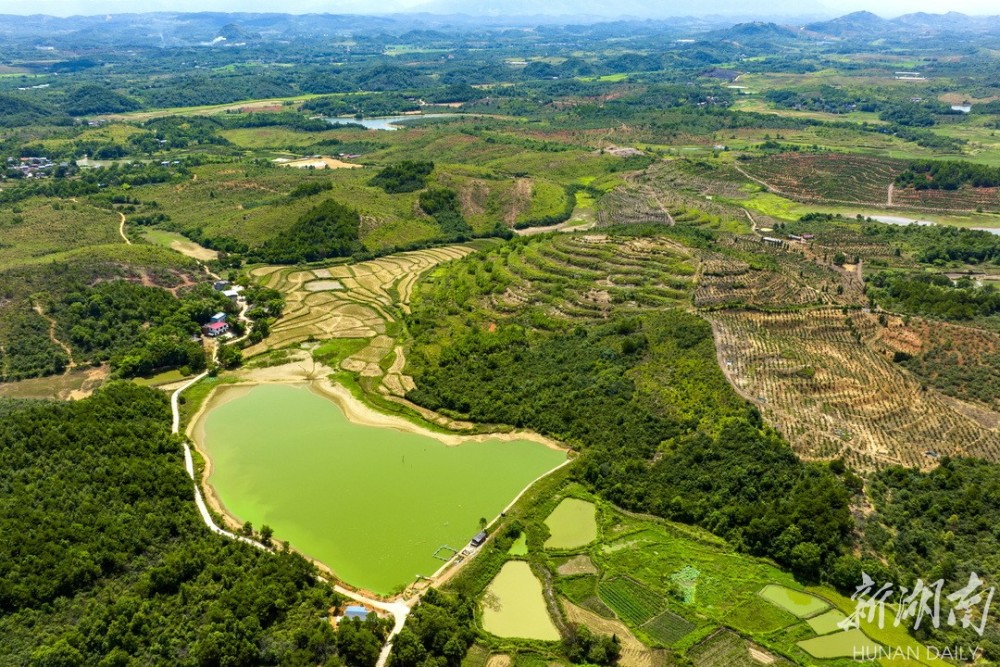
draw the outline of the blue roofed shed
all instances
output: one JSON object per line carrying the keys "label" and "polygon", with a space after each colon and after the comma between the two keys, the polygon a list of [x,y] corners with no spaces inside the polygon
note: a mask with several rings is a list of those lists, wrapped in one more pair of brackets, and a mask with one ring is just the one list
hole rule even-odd
{"label": "blue roofed shed", "polygon": [[352,605],[345,608],[344,618],[349,619],[357,618],[361,620],[366,620],[370,612],[365,607],[358,605]]}
{"label": "blue roofed shed", "polygon": [[215,313],[210,319],[210,323],[225,322],[226,320],[226,313],[222,312]]}

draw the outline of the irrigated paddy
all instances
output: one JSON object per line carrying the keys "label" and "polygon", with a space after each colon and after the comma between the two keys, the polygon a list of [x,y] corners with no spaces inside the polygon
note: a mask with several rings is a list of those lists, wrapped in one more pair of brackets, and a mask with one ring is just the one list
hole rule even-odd
{"label": "irrigated paddy", "polygon": [[338,405],[306,388],[286,385],[260,385],[208,411],[203,421],[204,436],[201,446],[213,463],[209,481],[228,511],[241,521],[250,520],[257,529],[265,523],[274,529],[275,539],[289,541],[293,547],[331,567],[339,577],[354,586],[385,594],[421,575],[431,575],[444,563],[434,555],[444,544],[460,550],[479,529],[480,517],[493,518],[532,480],[565,461],[565,453],[535,442],[490,440],[447,446],[430,436],[350,423]]}
{"label": "irrigated paddy", "polygon": [[504,564],[501,570],[490,584],[484,596],[482,621],[484,629],[497,636],[556,641],[560,639],[560,635],[548,614],[541,584],[532,572],[527,561],[513,560]]}

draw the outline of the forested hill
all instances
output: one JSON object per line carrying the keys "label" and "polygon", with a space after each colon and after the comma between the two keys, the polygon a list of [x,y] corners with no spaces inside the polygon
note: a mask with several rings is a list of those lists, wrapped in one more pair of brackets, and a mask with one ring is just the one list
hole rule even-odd
{"label": "forested hill", "polygon": [[112,383],[88,400],[69,403],[12,404],[0,413],[0,634],[0,665],[340,665],[374,665],[384,628],[377,624],[342,629],[338,656],[338,639],[327,618],[328,609],[337,602],[334,592],[316,583],[312,565],[293,553],[268,554],[211,534],[197,518],[190,481],[184,473],[180,441],[169,433],[169,407],[164,393],[126,383]]}

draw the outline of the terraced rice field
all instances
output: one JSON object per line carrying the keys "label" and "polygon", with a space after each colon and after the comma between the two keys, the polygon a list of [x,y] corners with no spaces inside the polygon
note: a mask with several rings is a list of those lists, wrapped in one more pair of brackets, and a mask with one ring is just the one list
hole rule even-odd
{"label": "terraced rice field", "polygon": [[885,353],[877,316],[858,312],[847,316],[840,310],[830,309],[797,313],[772,313],[725,311],[711,314],[721,366],[738,392],[758,405],[770,422],[777,426],[800,455],[812,459],[827,459],[842,456],[855,468],[870,469],[893,464],[928,468],[942,455],[971,455],[1000,460],[1000,433],[977,420],[975,412],[921,384],[919,380],[895,365]]}
{"label": "terraced rice field", "polygon": [[[404,361],[402,351],[386,333],[387,328],[398,321],[402,311],[407,311],[414,284],[421,275],[442,262],[459,258],[472,251],[466,246],[448,246],[398,254],[362,263],[334,265],[326,268],[308,269],[269,266],[255,269],[252,275],[265,284],[282,292],[286,300],[285,314],[271,327],[271,335],[262,342],[247,349],[244,355],[249,356],[314,339],[351,338],[371,339],[369,345],[344,360],[341,366],[364,377],[381,377],[387,393],[401,395],[412,388],[412,379],[402,374]],[[385,360],[387,371],[380,366]]]}
{"label": "terraced rice field", "polygon": [[798,646],[814,657],[822,659],[843,658],[853,658],[857,656],[876,656],[880,645],[871,640],[860,629],[853,629],[845,632],[839,632],[799,642]]}
{"label": "terraced rice field", "polygon": [[831,610],[819,615],[809,618],[807,622],[811,629],[819,635],[829,634],[840,630],[839,623],[846,619],[846,615],[838,610]]}

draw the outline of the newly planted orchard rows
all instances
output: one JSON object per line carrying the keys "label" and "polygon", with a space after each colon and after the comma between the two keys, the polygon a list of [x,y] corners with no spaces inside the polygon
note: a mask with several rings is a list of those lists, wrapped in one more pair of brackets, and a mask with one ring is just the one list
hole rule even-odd
{"label": "newly planted orchard rows", "polygon": [[995,459],[1000,452],[1000,435],[956,409],[951,401],[929,389],[871,345],[881,326],[876,315],[864,313],[845,314],[840,310],[817,310],[793,313],[740,312],[731,310],[712,314],[720,360],[733,385],[748,399],[758,404],[769,420],[785,435],[799,454],[809,458],[831,458],[841,456],[857,468],[870,469],[890,464],[927,467],[944,455],[977,455]]}

